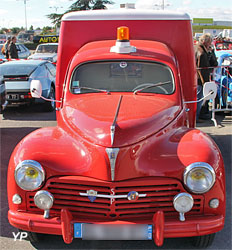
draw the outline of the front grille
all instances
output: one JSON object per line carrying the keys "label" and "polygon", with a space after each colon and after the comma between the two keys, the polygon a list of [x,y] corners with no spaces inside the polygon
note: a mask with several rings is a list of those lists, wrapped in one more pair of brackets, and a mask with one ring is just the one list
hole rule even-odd
{"label": "front grille", "polygon": [[[72,212],[74,217],[89,219],[110,221],[108,220],[149,220],[153,217],[154,213],[160,210],[164,212],[166,216],[178,216],[178,215],[173,206],[173,199],[175,195],[182,192],[186,192],[181,183],[177,180],[169,178],[160,178],[148,177],[140,178],[117,182],[108,182],[85,177],[71,176],[66,176],[64,177],[55,177],[48,180],[43,190],[46,190],[53,194],[54,198],[54,204],[51,210],[51,214],[59,214],[61,209],[65,208]],[[201,214],[203,210],[203,195],[194,195],[194,205],[192,209],[188,214]],[[84,196],[88,190],[96,190],[98,195],[119,195],[124,197],[112,199],[104,197],[97,197],[92,203],[88,196]],[[35,206],[33,198],[34,198],[35,192],[29,192],[27,195],[27,200],[28,210],[38,212],[43,212]],[[127,196],[130,191],[135,191],[140,195],[147,195],[144,197],[140,197],[136,200],[128,200]]]}

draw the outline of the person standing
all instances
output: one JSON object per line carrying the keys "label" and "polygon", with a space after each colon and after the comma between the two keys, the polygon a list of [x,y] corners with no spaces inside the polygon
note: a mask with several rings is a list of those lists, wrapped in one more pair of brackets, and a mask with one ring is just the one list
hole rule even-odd
{"label": "person standing", "polygon": [[13,35],[12,39],[11,43],[10,43],[8,51],[9,51],[9,59],[18,59],[18,52],[15,42],[16,44],[16,37],[14,36]]}
{"label": "person standing", "polygon": [[9,50],[8,52],[10,41],[11,43],[11,39],[12,38],[8,37],[6,42],[4,44],[2,48],[1,52],[5,55],[6,59],[9,59]]}
{"label": "person standing", "polygon": [[[206,33],[207,34],[204,34],[200,37],[199,42],[196,47],[195,55],[197,68],[204,68],[202,69],[197,69],[197,78],[198,82],[197,91],[197,100],[199,100],[203,98],[203,86],[205,82],[209,82],[210,80],[210,75],[212,72],[212,68],[210,68],[218,65],[214,51],[211,46],[212,42],[212,38],[210,34]],[[203,103],[203,100],[197,103],[197,120],[202,119],[209,119],[208,110],[208,103],[207,101],[204,108],[204,112],[201,112],[202,107]]]}

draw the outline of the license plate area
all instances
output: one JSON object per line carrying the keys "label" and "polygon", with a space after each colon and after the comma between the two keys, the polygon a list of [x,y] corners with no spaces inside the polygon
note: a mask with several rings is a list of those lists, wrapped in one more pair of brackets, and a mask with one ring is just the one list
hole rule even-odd
{"label": "license plate area", "polygon": [[74,223],[74,238],[81,238],[84,240],[152,240],[152,225],[142,224],[96,224],[78,223]]}
{"label": "license plate area", "polygon": [[6,97],[8,100],[19,100],[19,95],[17,94],[7,94]]}

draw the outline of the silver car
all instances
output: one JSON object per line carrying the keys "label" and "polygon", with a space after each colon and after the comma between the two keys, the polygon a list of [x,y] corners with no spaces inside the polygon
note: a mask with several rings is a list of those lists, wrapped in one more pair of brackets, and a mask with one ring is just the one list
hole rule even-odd
{"label": "silver car", "polygon": [[57,57],[58,43],[44,43],[46,44],[42,44],[38,45],[35,51],[36,52],[27,58],[29,59],[41,59],[50,61],[55,63],[57,61]]}
{"label": "silver car", "polygon": [[37,102],[44,102],[44,107],[43,105],[45,111],[53,111],[55,108],[55,102],[46,102],[41,99],[35,99],[31,97],[30,90],[30,84],[32,80],[40,80],[42,87],[42,96],[49,99],[55,100],[55,84],[56,66],[51,63],[47,61],[41,60],[18,60],[6,62],[0,65],[0,76],[5,84],[6,98],[7,103],[8,101],[8,106],[17,106],[25,104],[31,104]]}

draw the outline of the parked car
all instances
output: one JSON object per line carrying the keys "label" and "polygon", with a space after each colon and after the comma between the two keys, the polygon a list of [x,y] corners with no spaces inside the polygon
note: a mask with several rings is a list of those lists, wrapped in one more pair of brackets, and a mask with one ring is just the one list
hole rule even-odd
{"label": "parked car", "polygon": [[1,47],[3,46],[0,46],[0,64],[4,62],[5,61],[5,57],[1,51]]}
{"label": "parked car", "polygon": [[[16,43],[16,47],[18,51],[18,55],[19,59],[27,59],[31,54],[30,50],[23,44],[19,43]],[[3,45],[4,44],[0,44],[0,51],[1,49]],[[3,59],[2,56],[0,58]],[[4,55],[3,56],[5,59]]]}
{"label": "parked car", "polygon": [[213,44],[215,51],[228,50],[232,50],[232,41],[221,39],[217,40],[215,40],[214,39]]}
{"label": "parked car", "polygon": [[0,80],[0,114],[2,113],[4,109],[6,104],[5,91],[5,85],[3,79],[3,77],[1,77]]}
{"label": "parked car", "polygon": [[35,53],[28,57],[28,59],[40,59],[47,60],[52,62],[56,62],[57,60],[57,55],[58,43],[44,43],[46,44],[41,44],[37,46]]}
{"label": "parked car", "polygon": [[220,102],[222,108],[225,108],[227,103],[230,107],[232,103],[232,50],[228,50],[226,51],[216,51],[216,55],[218,62],[218,66],[220,67],[216,69],[215,74],[215,80],[218,86],[217,97],[217,102],[221,101]]}
{"label": "parked car", "polygon": [[8,37],[4,34],[0,34],[0,44],[4,44],[6,42],[7,38]]}
{"label": "parked car", "polygon": [[[55,82],[56,66],[51,63],[47,61],[31,60],[17,60],[7,62],[0,65],[0,77],[3,77],[3,82],[5,83],[6,93],[6,99],[8,102],[8,106],[17,106],[25,104],[30,104],[36,101],[37,103],[37,100],[33,98],[30,93],[30,84],[32,80],[39,80],[42,84],[42,95],[46,98],[55,99]],[[55,102],[44,102],[44,109],[47,111],[53,111],[55,107]]]}

